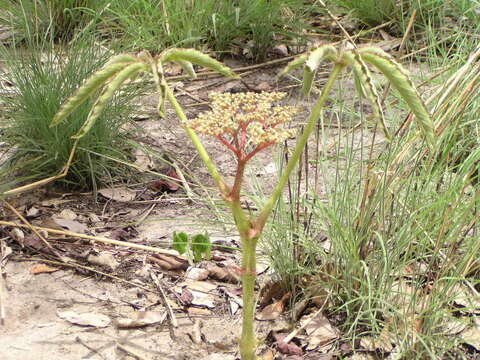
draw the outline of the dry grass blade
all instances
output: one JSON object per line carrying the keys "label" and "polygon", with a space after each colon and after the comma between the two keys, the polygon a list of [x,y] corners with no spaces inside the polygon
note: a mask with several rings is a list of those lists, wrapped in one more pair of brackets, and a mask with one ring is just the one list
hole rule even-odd
{"label": "dry grass blade", "polygon": [[139,244],[132,243],[123,241],[119,241],[101,237],[82,234],[69,231],[65,231],[61,230],[30,225],[30,226],[7,221],[0,220],[0,225],[16,227],[29,228],[33,230],[41,230],[45,231],[49,233],[68,236],[81,239],[87,241],[91,241],[104,243],[129,248],[135,249],[142,250],[149,252],[171,255],[175,256],[180,257],[176,251],[172,250],[162,249]]}

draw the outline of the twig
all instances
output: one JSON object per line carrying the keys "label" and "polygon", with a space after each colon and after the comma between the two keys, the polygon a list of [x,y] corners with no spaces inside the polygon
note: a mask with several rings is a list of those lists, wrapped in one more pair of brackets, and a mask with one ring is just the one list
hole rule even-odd
{"label": "twig", "polygon": [[175,316],[173,311],[169,303],[165,293],[160,283],[160,281],[157,276],[152,272],[154,271],[150,271],[150,275],[153,281],[160,292],[165,306],[167,309],[170,319],[172,326],[176,328],[178,327],[178,323]]}
{"label": "twig", "polygon": [[141,217],[136,223],[137,226],[141,225],[146,219],[150,214],[156,206],[159,203],[153,203],[150,207]]}
{"label": "twig", "polygon": [[3,192],[3,195],[13,195],[36,188],[56,180],[65,177],[67,174],[77,148],[78,138],[73,145],[67,162],[59,173],[59,174],[50,177],[22,186]]}
{"label": "twig", "polygon": [[64,259],[53,247],[37,230],[31,223],[27,220],[10,204],[7,201],[3,200],[3,202],[25,225],[25,226],[35,233],[39,238],[49,249],[53,254],[63,261],[64,261]]}
{"label": "twig", "polygon": [[135,350],[129,347],[127,347],[117,342],[116,345],[117,348],[138,359],[139,360],[148,360],[142,355],[141,355]]}
{"label": "twig", "polygon": [[109,239],[104,237],[94,236],[72,232],[70,231],[60,230],[31,225],[29,226],[12,222],[4,221],[0,220],[0,225],[27,228],[31,227],[33,229],[39,230],[43,230],[49,233],[57,234],[62,235],[74,237],[84,240],[88,240],[115,245],[121,246],[123,247],[137,249],[157,253],[170,255],[174,255],[178,257],[185,258],[181,256],[175,251],[173,250],[162,249],[134,243],[124,241],[120,241]]}
{"label": "twig", "polygon": [[96,349],[90,346],[78,336],[75,339],[75,341],[82,345],[86,348],[91,352],[97,355],[102,359],[105,359],[105,357]]}
{"label": "twig", "polygon": [[194,198],[195,196],[195,194],[191,189],[183,174],[183,173],[176,162],[174,160],[171,164],[174,168],[176,172],[176,173],[179,177],[182,184],[185,189],[187,195],[189,199],[193,202],[195,202]]}
{"label": "twig", "polygon": [[75,263],[67,263],[50,260],[44,259],[40,259],[32,258],[30,259],[22,259],[25,261],[36,262],[40,260],[46,263],[58,266],[63,266],[73,268],[77,268],[95,273],[109,278],[117,281],[122,282],[149,292],[157,294],[157,292],[147,287],[134,282],[129,281],[107,273],[98,270],[94,268],[82,265]]}
{"label": "twig", "polygon": [[4,289],[7,289],[4,285],[4,279],[3,275],[4,273],[3,264],[3,260],[6,255],[4,255],[4,251],[5,247],[3,239],[0,239],[0,326],[3,326],[5,323],[6,314],[5,307],[5,302]]}

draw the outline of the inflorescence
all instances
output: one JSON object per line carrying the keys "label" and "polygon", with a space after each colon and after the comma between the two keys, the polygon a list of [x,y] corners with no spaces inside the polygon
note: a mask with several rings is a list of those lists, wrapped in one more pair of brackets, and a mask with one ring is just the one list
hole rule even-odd
{"label": "inflorescence", "polygon": [[247,92],[245,93],[213,93],[209,95],[212,100],[212,110],[201,114],[197,118],[188,121],[186,125],[201,134],[213,136],[217,138],[240,158],[247,160],[257,152],[266,147],[283,141],[295,135],[295,129],[286,129],[278,125],[288,123],[297,111],[297,107],[272,105],[285,97],[286,93],[272,92],[259,93]]}

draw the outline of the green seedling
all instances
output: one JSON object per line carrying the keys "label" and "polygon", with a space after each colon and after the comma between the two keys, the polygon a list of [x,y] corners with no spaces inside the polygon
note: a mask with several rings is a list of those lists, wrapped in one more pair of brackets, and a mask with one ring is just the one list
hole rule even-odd
{"label": "green seedling", "polygon": [[195,263],[196,262],[200,262],[202,259],[209,260],[211,257],[211,243],[208,234],[198,234],[194,236],[193,235],[191,245]]}
{"label": "green seedling", "polygon": [[[292,154],[280,178],[268,200],[256,214],[243,210],[241,203],[241,192],[246,165],[259,151],[279,143],[294,135],[293,131],[283,127],[294,117],[296,107],[275,105],[286,95],[282,93],[264,93],[212,94],[212,111],[199,115],[196,119],[188,120],[183,109],[176,99],[163,73],[163,65],[168,62],[175,62],[194,76],[193,64],[202,66],[229,77],[238,77],[229,68],[199,51],[188,49],[169,49],[154,57],[147,53],[142,53],[137,56],[121,55],[114,58],[105,68],[94,75],[63,106],[54,118],[52,125],[60,124],[81,102],[94,95],[97,99],[86,122],[75,138],[81,138],[88,132],[107,102],[125,81],[134,79],[143,73],[150,73],[155,81],[159,95],[158,113],[162,116],[166,100],[170,103],[217,186],[225,203],[229,206],[241,239],[242,252],[243,323],[240,344],[241,360],[256,360],[256,341],[254,328],[256,263],[256,248],[265,226],[292,172],[298,163],[304,148],[314,129],[335,82],[343,70],[348,67],[353,68],[358,90],[373,103],[374,114],[379,119],[386,134],[388,130],[383,118],[377,93],[366,64],[370,64],[384,74],[412,110],[420,130],[430,147],[436,146],[433,125],[429,114],[405,70],[382,50],[375,48],[366,48],[342,51],[328,45],[314,50],[289,64],[284,73],[296,67],[304,67],[304,90],[307,95],[313,83],[313,78],[321,63],[328,59],[334,65],[329,77],[313,107],[303,132],[298,139]],[[236,157],[237,167],[233,184],[227,184],[196,133],[214,137]],[[182,235],[179,240],[185,241]]]}
{"label": "green seedling", "polygon": [[173,235],[173,242],[172,247],[181,255],[187,252],[188,248],[188,236],[186,233],[182,232],[178,233],[174,232]]}
{"label": "green seedling", "polygon": [[173,242],[172,247],[182,255],[190,251],[193,255],[193,259],[196,264],[204,259],[209,261],[211,257],[211,242],[209,237],[207,233],[203,234],[197,234],[191,237],[191,240],[189,240],[189,236],[184,232],[177,233],[175,231],[173,234]]}

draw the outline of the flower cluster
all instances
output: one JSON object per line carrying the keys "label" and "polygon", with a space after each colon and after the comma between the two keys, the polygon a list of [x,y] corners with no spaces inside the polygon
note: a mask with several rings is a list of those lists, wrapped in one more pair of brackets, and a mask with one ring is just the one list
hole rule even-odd
{"label": "flower cluster", "polygon": [[298,108],[291,106],[274,106],[273,104],[285,97],[286,93],[272,92],[258,93],[248,92],[234,94],[228,93],[214,93],[210,94],[212,110],[201,114],[196,118],[188,121],[187,126],[194,129],[201,134],[213,136],[218,138],[233,151],[237,153],[245,153],[250,146],[263,148],[269,145],[281,142],[295,135],[295,131],[278,126],[291,120]]}

